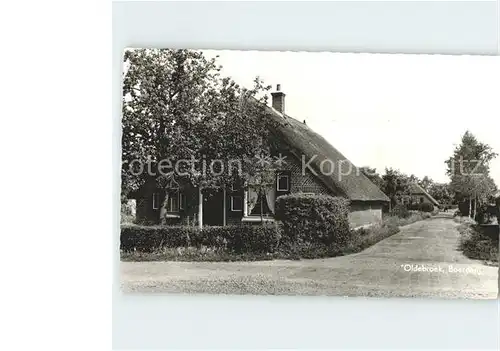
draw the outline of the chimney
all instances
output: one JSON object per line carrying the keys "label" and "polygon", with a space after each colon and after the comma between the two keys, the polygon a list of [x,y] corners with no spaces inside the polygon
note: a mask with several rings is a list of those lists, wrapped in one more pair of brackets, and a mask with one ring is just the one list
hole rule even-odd
{"label": "chimney", "polygon": [[272,107],[276,110],[283,114],[285,113],[285,94],[279,90],[281,90],[281,88],[280,84],[277,84],[276,91],[276,92],[271,93],[272,97]]}

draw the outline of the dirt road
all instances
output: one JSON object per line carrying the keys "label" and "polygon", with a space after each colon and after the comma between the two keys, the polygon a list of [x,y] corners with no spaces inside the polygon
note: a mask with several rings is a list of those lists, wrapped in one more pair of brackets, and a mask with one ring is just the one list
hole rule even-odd
{"label": "dirt road", "polygon": [[427,220],[414,223],[402,228],[399,233],[380,242],[360,253],[342,257],[323,259],[294,261],[280,260],[273,261],[216,263],[200,262],[121,262],[122,289],[126,292],[193,293],[303,295],[327,295],[350,296],[459,298],[496,299],[498,294],[498,267],[485,266],[482,262],[469,259],[457,250],[459,234],[456,229],[458,225],[448,216],[438,216]]}

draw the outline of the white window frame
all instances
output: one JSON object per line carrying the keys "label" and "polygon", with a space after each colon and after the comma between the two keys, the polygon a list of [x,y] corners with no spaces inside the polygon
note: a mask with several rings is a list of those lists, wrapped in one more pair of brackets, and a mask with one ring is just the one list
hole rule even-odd
{"label": "white window frame", "polygon": [[[243,198],[239,195],[231,195],[230,200],[230,208],[231,212],[239,212],[243,211]],[[234,209],[234,198],[237,197],[241,198],[241,202],[242,206],[241,209]]]}
{"label": "white window frame", "polygon": [[[288,191],[290,191],[290,178],[288,174],[278,174],[276,180],[277,184],[276,187],[277,191],[283,192]],[[281,177],[286,177],[287,181],[287,189],[280,189],[279,186],[280,182],[280,178],[283,178]]]}
{"label": "white window frame", "polygon": [[[173,196],[169,196],[168,206],[166,210],[166,212],[171,213],[177,213],[180,211],[179,194],[180,194],[178,191],[175,197]],[[178,206],[176,211],[172,210],[172,202],[176,196],[177,199],[177,204]]]}
{"label": "white window frame", "polygon": [[156,210],[160,208],[159,204],[160,200],[160,194],[158,193],[153,193],[152,200],[152,206],[154,210]]}
{"label": "white window frame", "polygon": [[184,210],[185,208],[185,202],[184,204],[185,200],[185,196],[184,193],[180,192],[178,193],[179,195],[179,210]]}

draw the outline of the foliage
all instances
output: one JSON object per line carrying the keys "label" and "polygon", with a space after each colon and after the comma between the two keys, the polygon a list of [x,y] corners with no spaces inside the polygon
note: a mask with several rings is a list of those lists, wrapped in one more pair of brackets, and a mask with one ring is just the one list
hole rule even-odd
{"label": "foliage", "polygon": [[393,209],[392,207],[391,214],[392,216],[396,216],[400,218],[407,218],[410,216],[410,212],[406,205],[401,204],[397,204]]}
{"label": "foliage", "polygon": [[390,168],[386,168],[385,173],[382,177],[384,184],[382,189],[387,196],[391,199],[391,204],[393,207],[402,202],[402,197],[407,196],[411,194],[410,184],[417,181],[418,179],[416,176],[412,175],[409,176],[397,170]]}
{"label": "foliage", "polygon": [[418,184],[426,191],[429,192],[430,189],[434,183],[432,179],[430,177],[426,176],[420,180],[418,180]]}
{"label": "foliage", "polygon": [[498,219],[500,218],[500,209],[497,205],[492,202],[489,202],[481,204],[477,207],[477,210],[474,218],[477,223],[481,224],[485,224],[498,223]]}
{"label": "foliage", "polygon": [[278,197],[276,203],[276,217],[283,223],[283,234],[285,242],[295,245],[323,245],[329,247],[342,247],[349,241],[350,230],[348,218],[349,208],[349,203],[347,199],[322,195],[314,195],[292,194]]}
{"label": "foliage", "polygon": [[434,207],[432,204],[428,203],[418,203],[416,204],[411,204],[409,207],[410,210],[416,211],[420,211],[430,213],[434,211]]}
{"label": "foliage", "polygon": [[405,217],[400,217],[396,215],[392,215],[386,216],[384,218],[384,222],[390,225],[399,227],[408,225],[413,223],[419,221],[427,219],[431,217],[431,213],[417,212],[410,212],[409,216]]}
{"label": "foliage", "polygon": [[207,247],[187,247],[171,248],[163,247],[150,252],[131,251],[127,252],[122,251],[120,256],[122,261],[134,261],[138,262],[149,261],[177,261],[200,262],[220,262],[249,261],[254,261],[271,260],[280,258],[279,253],[246,253],[236,254],[221,250],[217,250]]}
{"label": "foliage", "polygon": [[[229,171],[229,160],[241,160],[246,157],[269,155],[269,148],[261,142],[269,137],[265,114],[266,92],[270,87],[266,87],[260,79],[256,78],[252,89],[242,88],[230,79],[219,76],[221,69],[215,59],[207,59],[200,51],[160,49],[135,49],[124,52],[125,72],[123,80],[122,193],[136,191],[148,180],[153,179],[159,188],[167,188],[173,175],[177,183],[186,183],[196,186],[222,185],[232,182],[238,173]],[[205,172],[213,162],[227,172]],[[148,167],[149,172],[139,172],[137,160]],[[248,164],[241,162],[242,168]]]}
{"label": "foliage", "polygon": [[220,227],[206,227],[201,230],[196,227],[188,226],[151,226],[123,225],[121,229],[121,243],[120,247],[122,251],[127,252],[136,251],[144,253],[149,253],[168,248],[183,248],[194,247],[198,248],[207,247],[217,251],[222,251],[229,254],[262,254],[273,253],[276,249],[279,243],[281,236],[281,228],[277,225],[266,225],[262,226],[244,225],[239,225]]}
{"label": "foliage", "polygon": [[381,176],[377,172],[376,168],[372,168],[367,166],[363,167],[360,167],[360,171],[373,183],[380,189],[383,190],[385,186],[384,185],[384,181]]}
{"label": "foliage", "polygon": [[350,248],[353,252],[359,252],[373,245],[378,242],[391,236],[399,232],[400,230],[398,225],[393,221],[388,221],[387,219],[380,224],[377,224],[367,228],[363,228],[353,231]]}
{"label": "foliage", "polygon": [[450,184],[446,183],[433,183],[429,186],[428,193],[442,205],[450,205],[455,202],[454,201],[454,195],[455,195],[450,186]]}
{"label": "foliage", "polygon": [[169,260],[190,261],[245,261],[279,259],[299,259],[333,257],[358,252],[398,232],[400,227],[430,217],[430,213],[413,213],[407,218],[402,218],[395,216],[386,216],[381,223],[369,227],[348,232],[348,236],[340,243],[329,245],[322,240],[295,240],[292,235],[284,235],[283,226],[278,224],[268,224],[264,226],[250,225],[219,227],[205,227],[201,232],[198,228],[187,226],[152,226],[122,225],[121,240],[121,260],[136,261]]}
{"label": "foliage", "polygon": [[470,217],[464,216],[458,211],[455,216],[454,214],[454,220],[456,223],[465,224],[476,224],[475,220],[471,219]]}
{"label": "foliage", "polygon": [[133,214],[134,210],[133,205],[127,202],[122,202],[121,205],[120,218],[120,222],[123,223],[132,223],[135,221],[135,217]]}
{"label": "foliage", "polygon": [[[447,167],[446,173],[451,178],[450,186],[455,195],[456,200],[460,203],[462,203],[461,212],[469,215],[473,215],[474,209],[486,202],[491,195],[497,190],[496,186],[493,180],[489,175],[489,164],[497,155],[490,146],[481,142],[470,132],[466,131],[462,137],[461,142],[455,149],[453,154],[445,163]],[[467,202],[468,208],[466,207],[465,202]]]}
{"label": "foliage", "polygon": [[498,265],[499,251],[498,240],[495,240],[482,234],[478,226],[471,224],[463,224],[458,227],[461,236],[460,239],[460,248],[467,257],[480,260],[496,262],[497,267]]}

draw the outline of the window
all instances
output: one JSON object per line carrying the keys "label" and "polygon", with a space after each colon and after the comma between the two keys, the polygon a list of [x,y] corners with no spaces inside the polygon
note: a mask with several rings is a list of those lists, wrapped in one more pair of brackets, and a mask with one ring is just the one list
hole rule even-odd
{"label": "window", "polygon": [[159,193],[153,193],[152,201],[152,205],[153,209],[159,209],[160,203],[160,198]]}
{"label": "window", "polygon": [[166,207],[167,212],[179,212],[179,193],[175,193],[170,195],[168,200],[167,209]]}
{"label": "window", "polygon": [[289,180],[289,175],[285,174],[281,174],[277,176],[277,191],[289,191],[290,187]]}
{"label": "window", "polygon": [[422,197],[420,197],[420,203],[423,203],[424,202],[424,198]]}
{"label": "window", "polygon": [[230,199],[230,205],[231,211],[242,211],[243,209],[243,201],[241,196],[231,196]]}
{"label": "window", "polygon": [[267,200],[265,194],[260,194],[257,200],[257,201],[250,214],[250,216],[260,216],[261,214],[267,216],[272,215],[272,213],[267,202]]}

